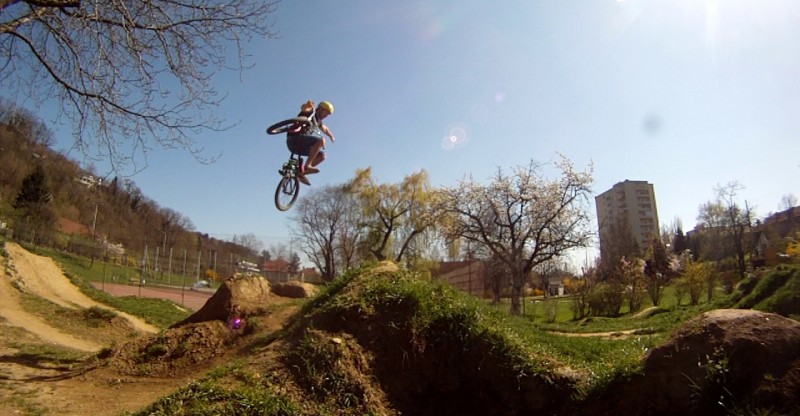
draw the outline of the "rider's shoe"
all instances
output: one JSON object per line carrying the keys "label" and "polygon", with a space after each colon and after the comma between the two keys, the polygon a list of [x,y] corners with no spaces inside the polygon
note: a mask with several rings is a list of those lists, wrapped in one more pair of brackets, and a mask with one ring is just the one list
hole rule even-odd
{"label": "rider's shoe", "polygon": [[318,168],[311,166],[306,166],[304,170],[304,173],[307,174],[311,174],[318,173],[320,170]]}
{"label": "rider's shoe", "polygon": [[310,181],[304,176],[306,175],[298,175],[297,177],[299,181],[306,185],[311,185]]}

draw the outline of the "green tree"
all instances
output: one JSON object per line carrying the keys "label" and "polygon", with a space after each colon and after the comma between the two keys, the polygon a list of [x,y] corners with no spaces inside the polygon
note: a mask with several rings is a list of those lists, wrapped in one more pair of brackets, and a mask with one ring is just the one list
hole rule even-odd
{"label": "green tree", "polygon": [[441,193],[431,188],[426,171],[422,170],[405,177],[402,182],[393,184],[378,183],[372,177],[371,168],[357,170],[353,180],[345,186],[347,191],[355,195],[360,204],[362,217],[361,222],[366,228],[366,237],[362,240],[365,248],[378,260],[384,260],[390,258],[399,263],[408,255],[416,256],[420,248],[416,243],[418,238],[436,224],[440,210]]}
{"label": "green tree", "polygon": [[665,246],[660,238],[654,238],[645,255],[645,267],[644,272],[647,283],[647,291],[654,306],[659,306],[663,294],[663,290],[669,280],[670,266],[670,259]]}
{"label": "green tree", "polygon": [[223,2],[204,0],[169,1],[165,0],[116,1],[42,0],[0,0],[0,86],[12,96],[24,96],[40,102],[55,98],[61,102],[63,113],[73,121],[75,147],[88,156],[108,158],[115,168],[131,164],[137,156],[147,156],[154,146],[185,149],[203,161],[193,140],[199,129],[221,130],[228,127],[213,114],[222,97],[212,84],[212,75],[221,70],[241,70],[247,68],[244,46],[251,37],[273,37],[271,13],[275,10],[277,1],[245,0],[227,0]]}
{"label": "green tree", "polygon": [[301,261],[299,256],[296,252],[292,252],[287,268],[290,274],[294,274],[298,273],[301,269]]}
{"label": "green tree", "polygon": [[32,173],[25,177],[22,183],[20,191],[17,196],[13,205],[24,222],[30,237],[32,237],[36,242],[50,232],[56,223],[56,218],[55,214],[50,206],[52,199],[52,195],[50,191],[47,178],[43,167],[37,164]]}
{"label": "green tree", "polygon": [[588,205],[592,178],[590,171],[582,172],[575,171],[570,161],[562,156],[554,166],[560,170],[560,177],[549,181],[541,175],[540,168],[532,162],[528,167],[517,167],[512,175],[506,175],[500,168],[488,186],[474,181],[470,178],[463,180],[459,186],[447,190],[446,206],[449,216],[442,224],[449,239],[461,238],[481,245],[501,262],[510,275],[512,293],[511,314],[520,314],[520,299],[524,284],[535,266],[557,258],[572,248],[588,246],[593,234],[589,227]]}
{"label": "green tree", "polygon": [[689,259],[685,262],[682,278],[687,290],[692,305],[698,305],[703,288],[710,286],[714,275],[712,262],[697,262]]}
{"label": "green tree", "polygon": [[679,254],[690,248],[689,247],[689,244],[685,235],[681,227],[676,228],[674,236],[672,240],[672,253]]}

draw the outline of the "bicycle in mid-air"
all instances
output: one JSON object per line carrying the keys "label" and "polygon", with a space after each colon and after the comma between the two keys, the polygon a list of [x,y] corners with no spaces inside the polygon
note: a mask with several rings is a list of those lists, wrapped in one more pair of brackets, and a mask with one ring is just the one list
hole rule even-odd
{"label": "bicycle in mid-air", "polygon": [[[282,168],[278,172],[281,177],[275,192],[275,205],[281,211],[286,211],[290,209],[297,199],[299,195],[300,182],[298,178],[303,162],[302,156],[291,152],[289,160],[283,164]],[[286,133],[292,131],[298,131],[308,126],[313,115],[313,112],[309,117],[301,116],[281,121],[272,125],[267,128],[267,133],[271,135]]]}

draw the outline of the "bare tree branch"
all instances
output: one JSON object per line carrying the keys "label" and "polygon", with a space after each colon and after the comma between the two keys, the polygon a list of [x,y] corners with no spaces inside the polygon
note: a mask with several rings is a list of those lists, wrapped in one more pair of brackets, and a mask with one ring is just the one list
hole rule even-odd
{"label": "bare tree branch", "polygon": [[[206,157],[194,138],[203,130],[220,131],[230,128],[231,124],[217,118],[213,112],[225,97],[212,84],[213,76],[221,70],[243,70],[247,68],[243,46],[254,37],[276,37],[268,17],[275,9],[279,1],[233,0],[165,0],[82,2],[75,0],[0,0],[0,85],[11,95],[28,97],[39,103],[54,99],[61,101],[61,114],[74,124],[74,147],[86,158],[109,161],[115,170],[136,169],[155,148],[188,150],[200,162],[213,162],[214,156]],[[230,50],[236,50],[235,58],[230,59]]]}

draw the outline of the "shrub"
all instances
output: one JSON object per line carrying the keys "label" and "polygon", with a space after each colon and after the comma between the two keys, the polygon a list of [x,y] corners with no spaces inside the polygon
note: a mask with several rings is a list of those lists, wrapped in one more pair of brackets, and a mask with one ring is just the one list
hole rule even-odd
{"label": "shrub", "polygon": [[621,285],[617,282],[602,282],[593,287],[588,297],[588,306],[591,315],[600,316],[617,316],[622,306],[624,299],[624,294]]}

